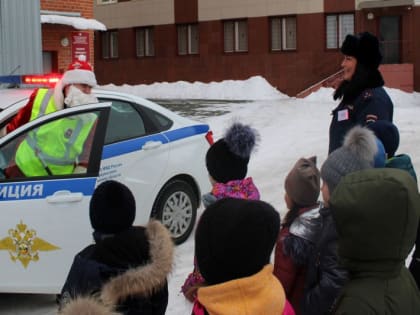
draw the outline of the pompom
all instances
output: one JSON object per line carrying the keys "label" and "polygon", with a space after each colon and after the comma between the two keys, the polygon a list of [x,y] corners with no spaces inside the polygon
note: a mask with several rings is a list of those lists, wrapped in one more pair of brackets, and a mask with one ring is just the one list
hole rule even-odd
{"label": "pompom", "polygon": [[244,159],[249,158],[252,151],[256,146],[256,145],[259,140],[259,134],[256,129],[250,127],[250,126],[239,123],[235,123],[227,129],[224,140],[232,153]]}
{"label": "pompom", "polygon": [[356,126],[351,129],[347,134],[344,139],[343,146],[348,148],[350,151],[361,159],[369,161],[373,161],[375,156],[378,151],[377,143],[376,142],[376,138],[373,132],[369,129],[360,126]]}

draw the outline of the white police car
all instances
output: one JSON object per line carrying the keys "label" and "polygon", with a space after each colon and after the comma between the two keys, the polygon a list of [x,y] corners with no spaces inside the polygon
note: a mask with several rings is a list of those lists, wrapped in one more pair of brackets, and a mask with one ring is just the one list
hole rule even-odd
{"label": "white police car", "polygon": [[[193,229],[201,194],[210,189],[205,163],[205,154],[213,140],[208,125],[182,117],[150,101],[133,95],[97,89],[93,91],[101,103],[79,106],[52,113],[30,122],[0,139],[0,292],[21,292],[58,293],[63,285],[74,255],[92,241],[92,230],[89,219],[89,202],[95,187],[105,180],[114,179],[124,183],[134,192],[137,208],[135,224],[143,225],[152,217],[159,218],[171,232],[176,243],[180,243],[187,239]],[[83,117],[94,114],[98,117],[86,174],[8,178],[5,171],[13,159],[19,143],[34,129],[44,126],[64,117]],[[16,89],[2,89],[0,93],[0,129],[4,126],[26,102],[32,90]]]}

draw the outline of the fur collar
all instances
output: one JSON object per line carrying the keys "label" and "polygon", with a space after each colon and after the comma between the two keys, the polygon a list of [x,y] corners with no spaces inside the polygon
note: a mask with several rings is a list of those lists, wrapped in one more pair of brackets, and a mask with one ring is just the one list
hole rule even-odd
{"label": "fur collar", "polygon": [[97,315],[121,315],[113,311],[111,307],[100,304],[95,298],[91,297],[78,297],[78,298],[65,305],[65,307],[58,313],[61,315],[78,315],[82,314]]}
{"label": "fur collar", "polygon": [[168,230],[158,221],[153,220],[148,223],[146,229],[146,233],[148,237],[150,246],[150,261],[147,265],[140,266],[134,269],[129,269],[124,273],[113,278],[104,285],[101,291],[100,298],[106,304],[116,305],[118,301],[123,300],[130,296],[139,295],[147,297],[151,295],[157,290],[161,288],[166,282],[168,274],[172,271],[173,261],[173,253],[174,249],[172,240]]}
{"label": "fur collar", "polygon": [[111,279],[104,284],[99,294],[91,297],[80,297],[68,303],[59,314],[66,315],[86,314],[99,315],[109,315],[118,314],[113,309],[119,301],[123,301],[131,296],[140,296],[145,298],[149,297],[163,287],[166,283],[168,274],[172,271],[173,263],[174,245],[170,233],[163,224],[156,220],[151,220],[147,225],[145,231],[149,242],[150,250],[150,259],[148,263],[135,268],[129,269],[125,272]]}

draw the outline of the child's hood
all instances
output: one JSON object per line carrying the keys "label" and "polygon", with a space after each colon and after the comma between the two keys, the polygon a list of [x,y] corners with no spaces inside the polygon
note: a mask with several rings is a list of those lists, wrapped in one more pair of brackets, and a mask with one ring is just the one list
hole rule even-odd
{"label": "child's hood", "polygon": [[415,242],[420,208],[420,197],[418,193],[416,184],[408,172],[396,169],[383,168],[360,171],[352,173],[343,178],[332,195],[330,201],[331,211],[336,224],[338,235],[339,254],[346,268],[353,272],[367,272],[394,273],[399,271]]}
{"label": "child's hood", "polygon": [[130,269],[123,273],[113,278],[104,285],[101,291],[101,300],[107,304],[116,305],[118,301],[123,300],[128,297],[137,295],[147,297],[153,294],[156,290],[160,288],[166,283],[168,274],[172,271],[173,261],[173,242],[169,232],[159,221],[151,220],[146,227],[146,233],[149,239],[150,251],[150,261],[145,265]]}

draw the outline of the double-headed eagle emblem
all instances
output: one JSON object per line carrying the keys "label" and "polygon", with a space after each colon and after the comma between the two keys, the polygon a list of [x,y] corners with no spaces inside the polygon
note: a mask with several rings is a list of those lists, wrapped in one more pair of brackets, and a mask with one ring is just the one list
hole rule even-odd
{"label": "double-headed eagle emblem", "polygon": [[16,225],[16,229],[9,229],[8,234],[9,236],[4,238],[0,240],[0,250],[8,250],[11,260],[15,262],[20,261],[25,269],[31,261],[35,262],[39,260],[39,251],[47,251],[56,250],[60,248],[38,237],[36,231],[33,229],[28,229],[26,223],[25,225],[21,220],[20,223]]}

